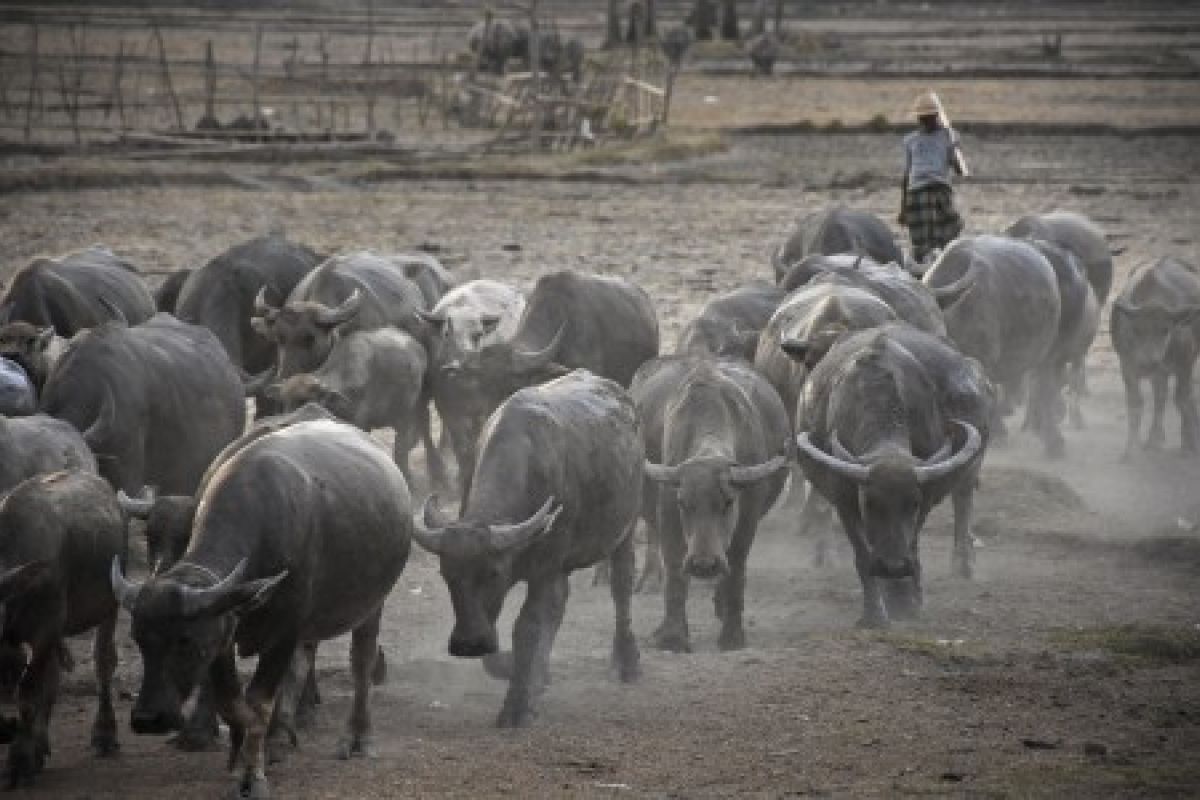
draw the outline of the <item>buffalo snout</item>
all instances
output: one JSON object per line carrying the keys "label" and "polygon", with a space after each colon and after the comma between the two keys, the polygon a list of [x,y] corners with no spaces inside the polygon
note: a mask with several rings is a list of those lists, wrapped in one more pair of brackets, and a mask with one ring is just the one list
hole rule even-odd
{"label": "buffalo snout", "polygon": [[451,636],[449,643],[449,653],[454,657],[479,658],[499,651],[498,638],[494,631],[477,634],[463,634],[456,631]]}
{"label": "buffalo snout", "polygon": [[718,553],[709,555],[705,554],[689,554],[685,560],[684,569],[687,574],[693,577],[701,579],[712,579],[728,574],[729,570],[728,562],[723,555]]}
{"label": "buffalo snout", "polygon": [[910,577],[914,574],[914,567],[911,558],[891,558],[875,557],[872,561],[869,569],[871,577],[894,579]]}

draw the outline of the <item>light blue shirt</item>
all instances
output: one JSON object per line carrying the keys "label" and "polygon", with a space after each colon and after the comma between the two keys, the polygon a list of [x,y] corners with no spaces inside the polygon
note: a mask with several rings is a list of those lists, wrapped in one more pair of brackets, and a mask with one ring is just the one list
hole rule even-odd
{"label": "light blue shirt", "polygon": [[951,185],[951,165],[953,161],[953,153],[959,142],[959,137],[953,129],[942,127],[930,132],[920,130],[907,134],[903,141],[909,173],[908,189],[918,189],[935,184]]}

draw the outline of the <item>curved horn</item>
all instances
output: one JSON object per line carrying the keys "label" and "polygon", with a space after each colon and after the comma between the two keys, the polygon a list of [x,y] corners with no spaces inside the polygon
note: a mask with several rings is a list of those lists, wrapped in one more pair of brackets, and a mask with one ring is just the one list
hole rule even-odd
{"label": "curved horn", "polygon": [[422,321],[435,327],[440,327],[446,323],[446,317],[442,314],[436,314],[419,308],[415,308],[414,313]]}
{"label": "curved horn", "polygon": [[425,501],[420,514],[414,516],[412,538],[424,549],[436,555],[441,556],[446,554],[442,536],[444,529],[451,523],[438,507],[436,494],[431,494]]}
{"label": "curved horn", "polygon": [[256,295],[254,300],[253,307],[255,315],[268,318],[272,317],[280,309],[269,301],[267,293],[269,288],[272,289],[273,293],[277,293],[274,287],[264,284]]}
{"label": "curved horn", "polygon": [[273,366],[256,375],[252,375],[242,372],[242,379],[244,395],[248,397],[257,397],[265,395],[266,389],[273,381],[277,369]]}
{"label": "curved horn", "polygon": [[831,435],[831,449],[833,456],[848,463],[857,464],[861,465],[861,459],[848,451],[841,442],[837,432],[833,431]]}
{"label": "curved horn", "polygon": [[120,556],[114,556],[110,572],[110,581],[114,595],[120,607],[132,612],[142,588],[142,584],[131,582],[124,576],[120,561]]}
{"label": "curved horn", "polygon": [[155,503],[156,493],[152,487],[144,487],[138,498],[131,498],[120,488],[117,493],[117,501],[122,511],[129,516],[146,519],[149,515]]}
{"label": "curved horn", "polygon": [[98,445],[106,440],[111,438],[116,426],[116,410],[117,404],[110,386],[105,383],[100,409],[96,419],[92,423],[83,433],[83,438],[93,452],[97,452]]}
{"label": "curved horn", "polygon": [[490,550],[497,553],[520,549],[531,542],[535,537],[548,530],[562,510],[562,506],[554,507],[555,499],[552,495],[529,519],[512,525],[494,524],[488,526]]}
{"label": "curved horn", "polygon": [[[869,468],[861,464],[839,458],[821,450],[813,444],[809,433],[805,432],[797,435],[796,444],[798,451],[805,457],[820,464],[840,476],[857,483],[866,483],[869,472]],[[833,441],[837,441],[835,434]],[[840,449],[840,445],[833,446]]]}
{"label": "curved horn", "polygon": [[731,482],[736,486],[742,487],[750,485],[771,476],[786,466],[788,461],[787,456],[780,454],[763,463],[751,466],[734,465],[731,469]]}
{"label": "curved horn", "polygon": [[646,477],[658,483],[677,484],[679,479],[679,467],[663,465],[652,462],[648,460],[644,460],[643,467],[643,472]]}
{"label": "curved horn", "polygon": [[955,281],[945,286],[929,288],[940,308],[944,309],[954,304],[974,286],[976,279],[977,263],[973,258],[963,275]]}
{"label": "curved horn", "polygon": [[982,448],[982,438],[977,429],[969,423],[961,420],[954,420],[955,424],[965,432],[966,440],[963,446],[953,455],[936,463],[919,466],[915,468],[918,483],[923,485],[942,478],[966,466]]}
{"label": "curved horn", "polygon": [[363,294],[360,288],[355,288],[348,298],[335,308],[331,308],[327,306],[320,306],[316,316],[317,323],[326,326],[335,326],[346,322],[356,316],[360,309],[363,301]]}
{"label": "curved horn", "polygon": [[514,348],[513,353],[513,360],[520,371],[532,371],[544,368],[552,362],[565,335],[567,323],[563,322],[549,343],[542,350],[533,352],[521,351]]}
{"label": "curved horn", "polygon": [[247,559],[243,558],[226,577],[213,586],[206,588],[182,587],[182,593],[181,616],[187,618],[199,616],[212,607],[241,582],[247,567]]}

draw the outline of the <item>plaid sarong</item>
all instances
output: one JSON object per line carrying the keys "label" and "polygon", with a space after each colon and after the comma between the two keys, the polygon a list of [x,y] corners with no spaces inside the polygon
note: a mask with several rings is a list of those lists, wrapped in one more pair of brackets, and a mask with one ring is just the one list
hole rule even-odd
{"label": "plaid sarong", "polygon": [[951,187],[944,184],[934,184],[908,190],[904,209],[905,223],[909,230],[914,259],[921,262],[932,249],[944,247],[961,233],[964,223],[955,205]]}

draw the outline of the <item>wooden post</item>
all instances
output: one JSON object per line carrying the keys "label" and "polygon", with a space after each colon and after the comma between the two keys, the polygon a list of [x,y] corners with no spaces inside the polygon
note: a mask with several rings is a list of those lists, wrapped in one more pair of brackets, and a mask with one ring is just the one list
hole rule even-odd
{"label": "wooden post", "polygon": [[529,53],[531,68],[531,91],[533,107],[532,148],[534,152],[540,151],[542,142],[543,121],[540,99],[541,46],[538,13],[538,0],[530,0],[530,38]]}
{"label": "wooden post", "polygon": [[184,130],[184,124],[183,117],[179,102],[171,81],[169,65],[166,57],[165,46],[159,27],[155,24],[152,30],[158,48],[161,74],[166,91],[173,107],[177,130]]}
{"label": "wooden post", "polygon": [[252,113],[251,117],[255,140],[261,140],[260,127],[262,119],[259,98],[259,77],[261,58],[261,49],[263,34],[262,23],[258,23],[255,30],[255,44],[252,68]]}
{"label": "wooden post", "polygon": [[206,125],[216,123],[217,121],[215,110],[216,78],[216,68],[212,40],[208,39],[206,43],[205,60],[205,110],[204,117],[206,121]]}
{"label": "wooden post", "polygon": [[118,51],[114,58],[114,66],[110,101],[105,113],[105,118],[115,106],[121,128],[125,128],[124,106],[121,86],[123,74],[124,40],[120,39],[118,45]]}
{"label": "wooden post", "polygon": [[365,101],[366,107],[366,127],[369,135],[373,136],[375,129],[375,106],[376,102],[375,87],[375,78],[372,60],[372,51],[374,35],[374,0],[367,0],[367,31],[363,62],[363,72],[366,83]]}
{"label": "wooden post", "polygon": [[31,63],[30,70],[30,81],[26,111],[26,119],[24,131],[24,138],[27,143],[31,137],[32,118],[38,79],[38,69],[39,29],[37,23],[32,23],[30,59]]}
{"label": "wooden post", "polygon": [[[319,33],[319,50],[321,62],[320,83],[320,89],[319,93],[323,98],[329,94],[328,85],[328,66],[329,62],[328,37],[326,33]],[[336,126],[335,107],[333,99],[329,98],[328,114],[329,120],[327,130],[332,133]],[[320,106],[318,106],[318,125],[320,125]]]}

